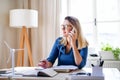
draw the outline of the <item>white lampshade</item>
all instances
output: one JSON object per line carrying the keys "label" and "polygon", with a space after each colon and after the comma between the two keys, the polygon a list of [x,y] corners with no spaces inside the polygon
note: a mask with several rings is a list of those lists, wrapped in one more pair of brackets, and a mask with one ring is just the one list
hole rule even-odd
{"label": "white lampshade", "polygon": [[25,9],[13,9],[15,10],[10,10],[10,27],[21,28],[24,26],[27,28],[39,27],[38,26],[38,11],[37,10]]}

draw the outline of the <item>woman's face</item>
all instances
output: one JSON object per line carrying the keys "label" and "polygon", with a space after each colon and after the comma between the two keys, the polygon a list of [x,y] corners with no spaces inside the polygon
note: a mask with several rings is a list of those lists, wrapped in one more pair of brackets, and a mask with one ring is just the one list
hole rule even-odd
{"label": "woman's face", "polygon": [[70,32],[73,28],[72,24],[67,20],[64,20],[63,24],[61,25],[62,33],[63,36],[66,37],[68,36]]}

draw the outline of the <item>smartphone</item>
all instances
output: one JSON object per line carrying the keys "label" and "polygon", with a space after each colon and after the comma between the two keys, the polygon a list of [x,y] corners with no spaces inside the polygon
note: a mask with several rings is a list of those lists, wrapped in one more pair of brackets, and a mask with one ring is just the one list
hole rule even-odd
{"label": "smartphone", "polygon": [[75,29],[73,28],[71,31],[75,33]]}

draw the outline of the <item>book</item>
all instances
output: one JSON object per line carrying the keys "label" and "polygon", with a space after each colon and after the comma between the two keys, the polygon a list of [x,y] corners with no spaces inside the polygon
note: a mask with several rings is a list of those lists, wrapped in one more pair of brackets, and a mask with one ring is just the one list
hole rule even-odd
{"label": "book", "polygon": [[52,69],[53,68],[48,68],[46,69],[40,70],[37,74],[37,76],[48,77],[52,77],[58,74],[57,73],[57,72]]}

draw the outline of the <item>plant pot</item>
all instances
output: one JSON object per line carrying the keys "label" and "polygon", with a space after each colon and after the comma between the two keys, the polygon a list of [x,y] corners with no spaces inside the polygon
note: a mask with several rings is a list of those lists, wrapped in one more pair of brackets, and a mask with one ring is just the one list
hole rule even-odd
{"label": "plant pot", "polygon": [[99,51],[99,55],[103,58],[101,59],[115,59],[113,53],[110,51]]}

